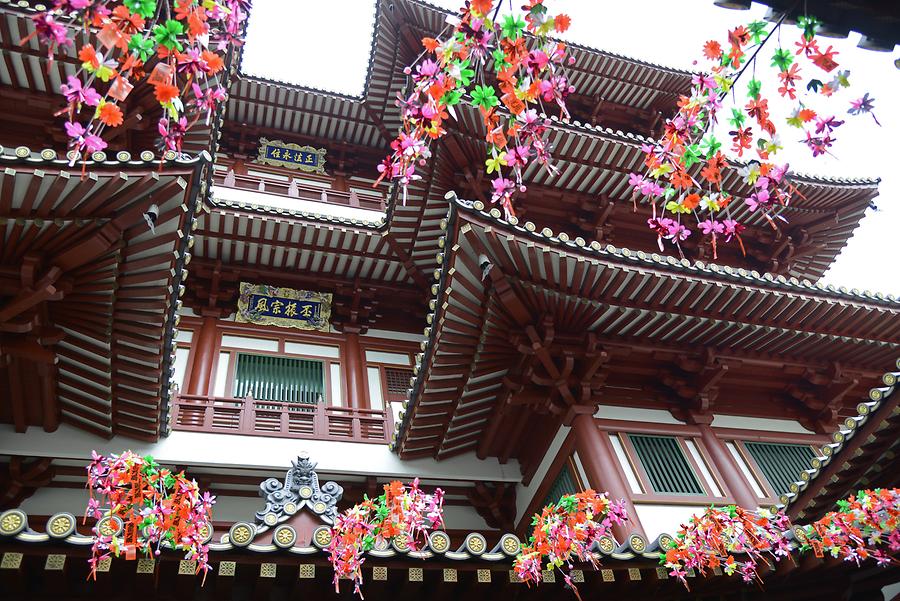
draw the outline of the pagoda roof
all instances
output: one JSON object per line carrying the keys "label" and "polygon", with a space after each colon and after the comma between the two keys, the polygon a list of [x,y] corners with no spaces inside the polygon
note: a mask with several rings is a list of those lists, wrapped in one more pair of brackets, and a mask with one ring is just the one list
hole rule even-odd
{"label": "pagoda roof", "polygon": [[[226,111],[226,121],[253,126],[270,133],[359,145],[384,150],[402,123],[393,100],[405,88],[407,55],[418,54],[421,36],[440,34],[451,11],[417,0],[376,0],[375,23],[365,83],[361,95],[353,96],[243,73],[233,81]],[[578,94],[641,111],[666,111],[673,108],[679,95],[689,91],[692,73],[569,42],[576,60],[569,70]]]}
{"label": "pagoda roof", "polygon": [[[728,402],[750,404],[762,411],[797,405],[793,418],[810,420],[818,430],[844,412],[843,396],[859,387],[859,378],[892,360],[900,349],[900,303],[892,296],[847,290],[784,277],[622,249],[561,234],[502,219],[500,211],[448,195],[450,209],[438,226],[447,230],[435,259],[439,283],[432,287],[433,300],[408,408],[398,427],[396,447],[402,456],[432,455],[438,458],[478,448],[479,456],[493,455],[491,431],[497,432],[510,398],[522,390],[522,378],[536,367],[522,346],[547,344],[577,363],[571,375],[589,386],[589,402],[645,403],[659,397],[677,411],[682,403],[695,403],[699,388],[715,370],[729,371],[717,385]],[[690,366],[687,356],[705,357],[706,367]],[[519,430],[528,431],[523,411],[518,407]],[[810,385],[809,372],[823,371],[815,387]],[[566,406],[544,407],[552,413],[566,412]],[[584,362],[585,374],[578,374],[578,361]],[[539,394],[522,402],[538,403]],[[828,402],[815,400],[827,392]],[[506,456],[513,450],[506,441]]]}
{"label": "pagoda roof", "polygon": [[803,519],[819,515],[831,508],[838,500],[846,498],[862,489],[873,488],[890,488],[900,485],[900,407],[900,395],[897,391],[900,374],[900,358],[895,363],[896,370],[883,374],[879,385],[870,390],[866,399],[857,405],[856,414],[844,419],[831,435],[831,442],[823,446],[818,454],[811,459],[810,466],[780,499],[781,506],[786,506],[791,516]]}
{"label": "pagoda roof", "polygon": [[[59,86],[80,69],[79,49],[86,44],[98,45],[94,30],[83,30],[74,35],[74,44],[56,48],[51,61],[35,33],[35,23],[31,17],[46,10],[49,3],[32,0],[20,0],[16,2],[0,1],[0,41],[3,47],[0,68],[0,120],[4,129],[4,139],[0,141],[7,144],[19,142],[30,145],[43,144],[59,149],[67,147],[68,139],[62,126],[62,119],[53,114],[67,105],[59,91]],[[157,120],[163,113],[153,94],[153,86],[146,85],[137,87],[121,105],[125,120],[125,125],[112,134],[104,136],[110,144],[110,149],[125,149],[130,151],[151,146],[157,142]],[[217,118],[208,123],[201,119],[184,135],[183,152],[196,155],[204,151],[213,152],[212,143],[216,133]],[[19,42],[28,38],[25,44]],[[147,70],[152,68],[152,61]]]}
{"label": "pagoda roof", "polygon": [[[263,281],[268,284],[296,287],[308,287],[335,293],[335,321],[340,327],[342,306],[353,304],[353,295],[360,294],[369,299],[355,310],[373,317],[390,303],[388,298],[403,299],[401,304],[419,312],[423,289],[428,286],[421,275],[407,270],[408,261],[394,251],[396,247],[386,231],[383,213],[368,212],[378,216],[371,219],[345,217],[328,213],[329,205],[321,204],[322,212],[317,213],[231,200],[226,197],[232,190],[214,187],[208,211],[199,217],[192,267],[196,278],[187,294],[194,307],[203,307],[215,296],[213,303],[225,313],[233,311],[240,281]],[[361,322],[371,326],[369,319],[359,315]],[[213,285],[217,287],[217,294],[211,295]]]}
{"label": "pagoda roof", "polygon": [[[168,153],[161,159],[148,150],[136,158],[123,151],[112,157],[96,152],[83,168],[46,149],[37,154],[21,146],[14,155],[0,154],[0,217],[5,225],[2,260],[4,296],[10,297],[3,307],[4,352],[13,355],[1,407],[4,419],[20,429],[37,424],[52,432],[60,420],[105,437],[120,434],[155,441],[165,427],[168,402],[168,373],[176,313],[187,258],[189,237],[200,186],[200,172],[210,159],[206,154],[187,160]],[[150,231],[144,215],[152,203],[159,207],[154,233]]]}

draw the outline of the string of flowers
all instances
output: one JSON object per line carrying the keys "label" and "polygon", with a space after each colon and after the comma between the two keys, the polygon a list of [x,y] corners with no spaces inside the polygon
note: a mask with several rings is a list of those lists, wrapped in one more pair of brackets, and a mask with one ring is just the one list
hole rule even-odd
{"label": "string of flowers", "polygon": [[[693,569],[705,576],[712,570],[721,566],[728,576],[739,572],[746,583],[759,578],[758,569],[759,564],[770,565],[769,558],[776,562],[790,554],[790,544],[784,532],[790,528],[789,518],[782,513],[774,513],[761,509],[756,512],[732,505],[723,508],[709,507],[701,516],[693,516],[676,536],[671,547],[661,554],[660,562],[670,569],[670,575],[677,578],[687,587],[687,571]],[[736,554],[741,555],[741,560],[734,559]]]}
{"label": "string of flowers", "polygon": [[845,500],[838,501],[838,511],[830,512],[817,521],[803,528],[805,536],[800,537],[801,551],[812,550],[817,557],[822,557],[826,554],[858,564],[867,559],[874,559],[878,565],[884,566],[898,562],[878,546],[886,545],[892,553],[900,552],[900,532],[897,528],[900,517],[900,488],[863,490]]}
{"label": "string of flowers", "polygon": [[87,487],[91,493],[85,516],[100,520],[105,517],[115,517],[122,520],[123,527],[118,534],[107,535],[100,532],[99,524],[94,526],[94,541],[90,560],[90,576],[95,578],[100,560],[113,556],[125,555],[126,559],[135,559],[139,552],[148,556],[159,555],[163,543],[185,552],[185,560],[196,560],[198,573],[202,570],[205,576],[209,568],[207,547],[204,543],[204,530],[212,529],[211,510],[216,498],[205,491],[201,496],[196,482],[187,478],[183,471],[175,473],[158,465],[151,456],[141,456],[126,450],[123,454],[104,456],[92,451],[92,461],[87,467]]}
{"label": "string of flowers", "polygon": [[565,582],[580,599],[577,589],[570,575],[574,561],[589,562],[597,569],[598,563],[591,551],[592,546],[610,533],[612,525],[627,521],[627,515],[623,501],[610,502],[606,493],[597,493],[591,489],[580,493],[562,496],[558,503],[546,505],[540,514],[535,514],[532,519],[533,531],[526,546],[514,561],[514,569],[520,580],[528,584],[540,585],[542,566],[546,560],[546,569],[559,569]]}
{"label": "string of flowers", "polygon": [[135,87],[144,81],[153,86],[155,98],[164,112],[158,122],[161,149],[181,152],[185,133],[201,119],[209,123],[216,109],[228,96],[219,78],[225,66],[224,56],[228,49],[241,43],[239,37],[250,7],[250,0],[54,0],[53,7],[32,17],[36,31],[21,40],[23,45],[35,36],[46,49],[51,66],[55,52],[75,45],[75,35],[81,32],[94,32],[93,41],[78,48],[79,68],[59,88],[68,105],[56,115],[67,115],[65,127],[71,151],[91,153],[101,151],[108,146],[103,136],[108,128],[128,127],[122,108]]}
{"label": "string of flowers", "polygon": [[828,555],[861,565],[864,560],[874,559],[879,567],[899,563],[882,548],[886,546],[891,553],[900,552],[900,488],[859,491],[855,496],[838,502],[838,510],[830,512],[815,522],[794,530],[796,543],[791,542],[789,517],[783,512],[771,512],[761,509],[755,512],[731,505],[723,508],[710,507],[700,516],[695,516],[679,531],[670,548],[660,553],[660,563],[670,569],[670,575],[679,579],[687,588],[686,571],[694,569],[704,576],[719,566],[728,576],[739,572],[745,582],[760,581],[759,564],[771,565],[790,555],[793,544],[800,553],[811,551],[819,558]]}
{"label": "string of flowers", "polygon": [[[645,172],[631,174],[629,180],[636,209],[638,199],[650,201],[652,213],[647,225],[656,235],[660,250],[664,251],[664,241],[671,242],[681,254],[681,244],[698,228],[701,235],[709,237],[715,259],[718,240],[736,240],[745,253],[741,235],[746,226],[737,220],[734,197],[722,188],[723,171],[728,164],[721,142],[714,133],[726,97],[731,93],[733,102],[727,121],[731,128],[731,153],[738,158],[755,151],[756,157],[740,170],[744,182],[753,189],[743,203],[751,214],[760,213],[774,229],[777,221],[786,221],[781,213],[797,192],[785,163],[777,163],[772,160],[783,147],[776,124],[770,113],[769,99],[764,96],[756,72],[761,51],[770,39],[778,39],[770,65],[777,70],[778,95],[796,103],[785,123],[799,130],[813,157],[825,155],[835,142],[834,131],[844,123],[833,114],[819,113],[808,105],[815,98],[830,97],[849,85],[849,70],[837,70],[836,52],[831,45],[824,49],[815,36],[820,24],[814,17],[801,16],[796,23],[802,31],[793,51],[780,45],[780,21],[770,28],[765,22],[757,21],[731,29],[724,44],[714,40],[706,42],[702,53],[713,65],[709,73],[694,75],[690,95],[679,98],[677,114],[666,121],[663,135],[656,143],[643,145]],[[850,102],[850,115],[873,114],[874,100],[867,94]],[[752,79],[747,84],[747,104],[737,99],[734,88],[739,78],[750,69]]]}
{"label": "string of flowers", "polygon": [[478,110],[485,126],[488,151],[485,167],[487,174],[493,174],[491,201],[500,205],[508,217],[514,215],[513,196],[526,190],[522,175],[528,164],[534,160],[552,169],[546,138],[549,121],[538,114],[549,112],[544,105],[555,105],[563,119],[569,118],[565,100],[574,90],[565,73],[564,65],[573,63],[565,44],[548,38],[551,32],[563,33],[570,26],[570,17],[563,15],[550,16],[542,0],[530,0],[522,9],[525,15],[509,14],[498,20],[502,0],[468,0],[462,9],[448,34],[422,40],[425,49],[405,72],[410,78],[410,92],[398,98],[402,122],[398,137],[391,144],[392,153],[378,167],[380,175],[376,184],[385,178],[400,183],[405,204],[409,184],[422,178],[416,171],[431,157],[432,143],[446,134],[445,121],[456,118],[456,106],[464,102]]}
{"label": "string of flowers", "polygon": [[419,482],[416,478],[408,488],[398,481],[394,481],[384,486],[384,494],[372,500],[366,496],[363,501],[337,517],[334,524],[329,549],[329,557],[333,566],[335,591],[339,593],[339,580],[344,577],[354,581],[354,592],[362,598],[364,554],[383,542],[387,542],[404,535],[412,552],[418,550],[427,543],[429,531],[443,526],[443,490],[437,487],[432,494],[425,494],[419,487]]}

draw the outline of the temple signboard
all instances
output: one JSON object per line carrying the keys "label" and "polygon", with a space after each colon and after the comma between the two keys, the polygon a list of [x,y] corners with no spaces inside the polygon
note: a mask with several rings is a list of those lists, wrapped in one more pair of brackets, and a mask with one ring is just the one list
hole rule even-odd
{"label": "temple signboard", "polygon": [[308,330],[328,331],[332,299],[331,294],[242,282],[240,286],[240,295],[238,301],[236,321],[242,323],[252,323],[264,325],[273,325]]}
{"label": "temple signboard", "polygon": [[257,162],[264,164],[301,170],[306,172],[319,173],[325,173],[326,152],[324,148],[316,148],[309,146],[303,146],[278,140],[270,140],[262,137],[259,142]]}

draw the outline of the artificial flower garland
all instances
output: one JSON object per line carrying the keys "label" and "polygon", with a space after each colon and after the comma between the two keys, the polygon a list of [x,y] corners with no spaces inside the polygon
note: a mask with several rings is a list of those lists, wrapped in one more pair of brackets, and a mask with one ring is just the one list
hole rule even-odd
{"label": "artificial flower garland", "polygon": [[[774,229],[777,220],[786,221],[781,213],[796,192],[786,165],[771,160],[783,148],[777,127],[770,114],[769,100],[762,94],[762,83],[754,76],[761,50],[781,25],[781,21],[770,27],[761,20],[729,30],[725,44],[712,40],[705,43],[703,55],[714,64],[709,73],[693,75],[691,95],[679,98],[677,116],[667,120],[660,141],[642,146],[645,172],[631,174],[629,180],[636,206],[638,199],[646,199],[652,206],[652,216],[646,223],[656,235],[660,251],[664,250],[663,242],[668,241],[681,253],[681,243],[697,230],[710,239],[714,259],[717,255],[717,242],[736,240],[744,252],[741,234],[746,228],[737,218],[734,199],[722,186],[723,171],[728,165],[722,143],[713,132],[723,108],[723,101],[731,92],[734,103],[729,116],[732,155],[757,154],[740,171],[744,182],[753,188],[750,196],[743,201],[750,214],[760,213]],[[820,24],[814,17],[801,16],[796,24],[802,31],[795,51],[781,46],[780,37],[770,63],[777,71],[779,95],[796,103],[786,123],[800,132],[813,157],[825,155],[835,142],[834,131],[844,123],[835,116],[813,110],[808,104],[819,98],[833,96],[849,85],[849,71],[838,70],[833,47],[822,48],[815,36]],[[867,94],[850,102],[849,115],[873,114],[874,100]],[[753,76],[747,85],[746,105],[734,97],[734,85],[749,68]],[[801,75],[800,58],[806,61]]]}
{"label": "artificial flower garland", "polygon": [[54,0],[52,9],[33,16],[35,32],[22,40],[23,45],[34,35],[47,50],[49,61],[60,48],[74,46],[74,36],[81,31],[93,31],[92,41],[78,49],[79,68],[58,90],[66,97],[67,107],[57,114],[67,114],[65,128],[71,151],[88,154],[106,149],[107,143],[103,138],[106,129],[127,126],[122,106],[135,86],[145,81],[154,87],[154,95],[163,110],[158,126],[162,149],[180,153],[185,133],[202,118],[208,124],[217,108],[227,97],[227,91],[219,79],[225,68],[225,52],[241,43],[239,38],[250,7],[250,0]]}
{"label": "artificial flower garland", "polygon": [[361,588],[363,581],[362,566],[365,560],[363,555],[381,543],[386,543],[400,536],[405,536],[409,547],[414,552],[427,543],[429,532],[443,525],[443,490],[437,487],[432,494],[425,494],[419,487],[419,482],[416,478],[408,488],[398,481],[394,481],[384,486],[384,494],[374,499],[365,497],[363,501],[338,516],[332,529],[329,547],[329,557],[333,566],[335,591],[339,593],[339,579],[348,578],[354,582],[354,592],[362,598]]}
{"label": "artificial flower garland", "polygon": [[119,518],[122,522],[121,532],[111,535],[101,534],[98,523],[94,528],[94,541],[90,560],[91,576],[95,578],[100,559],[124,554],[127,559],[135,559],[138,553],[150,556],[159,555],[162,544],[185,551],[185,559],[197,561],[197,571],[206,573],[209,567],[205,533],[212,529],[211,510],[216,498],[205,491],[201,496],[196,482],[187,478],[183,472],[175,473],[158,465],[151,456],[139,456],[129,450],[117,455],[102,456],[92,451],[92,460],[87,469],[87,486],[91,493],[85,516],[99,520],[106,517]]}
{"label": "artificial flower garland", "polygon": [[528,543],[514,561],[514,570],[519,579],[528,584],[540,584],[542,567],[546,561],[546,569],[560,569],[566,584],[580,597],[570,574],[574,561],[589,562],[596,568],[598,564],[590,548],[603,537],[609,535],[613,524],[622,523],[628,518],[623,501],[610,502],[606,493],[597,493],[591,489],[580,493],[562,496],[558,503],[552,503],[544,507],[540,514],[535,514],[532,521],[533,531]]}
{"label": "artificial flower garland", "polygon": [[522,8],[524,15],[509,14],[497,19],[502,0],[472,0],[466,1],[448,36],[423,39],[424,51],[412,66],[405,70],[411,81],[410,93],[399,99],[402,123],[398,137],[391,143],[392,153],[378,167],[380,177],[399,182],[405,201],[409,184],[422,177],[415,172],[431,157],[431,143],[447,133],[444,124],[451,117],[456,118],[456,106],[464,102],[478,110],[485,126],[488,156],[485,162],[486,174],[493,174],[491,200],[503,208],[508,217],[514,214],[512,200],[515,194],[526,191],[523,176],[524,169],[533,159],[550,168],[550,153],[546,141],[549,121],[538,112],[549,112],[548,106],[555,105],[564,120],[569,118],[565,100],[574,90],[565,73],[564,66],[573,62],[564,43],[547,38],[551,32],[563,33],[569,27],[570,19],[565,15],[550,16],[542,0],[530,0]]}
{"label": "artificial flower garland", "polygon": [[[660,562],[670,569],[670,574],[687,585],[687,570],[695,569],[702,575],[708,575],[711,570],[721,566],[726,574],[740,573],[745,582],[760,581],[759,568],[761,563],[771,565],[790,555],[792,544],[789,537],[790,521],[784,512],[752,511],[733,506],[722,508],[711,507],[700,516],[694,516],[680,531],[669,548],[660,554]],[[886,546],[893,553],[900,552],[900,488],[861,490],[855,495],[838,502],[838,510],[830,512],[815,522],[793,530],[799,552],[813,551],[818,558],[827,555],[860,565],[864,560],[872,559],[882,567],[896,562],[882,547]]]}

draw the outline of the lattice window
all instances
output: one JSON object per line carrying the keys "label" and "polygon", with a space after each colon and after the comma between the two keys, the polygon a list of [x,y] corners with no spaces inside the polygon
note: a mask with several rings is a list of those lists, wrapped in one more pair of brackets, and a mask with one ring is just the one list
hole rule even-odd
{"label": "lattice window", "polygon": [[758,466],[777,495],[786,494],[790,489],[790,484],[799,480],[801,471],[810,468],[810,460],[815,456],[813,451],[809,445],[756,442],[744,442],[744,445]]}
{"label": "lattice window", "polygon": [[628,434],[628,436],[650,481],[650,485],[654,493],[661,494],[686,495],[701,495],[705,493],[676,438],[671,436],[657,436]]}
{"label": "lattice window", "polygon": [[253,399],[304,404],[322,403],[325,395],[324,362],[315,360],[239,353],[235,370],[234,387],[234,396],[241,399],[251,395]]}
{"label": "lattice window", "polygon": [[412,369],[392,367],[385,367],[384,372],[387,394],[387,402],[394,402],[407,400],[410,380],[413,374]]}
{"label": "lattice window", "polygon": [[557,503],[563,495],[574,494],[581,491],[571,465],[571,460],[567,459],[548,492],[541,507],[543,507],[551,503]]}

